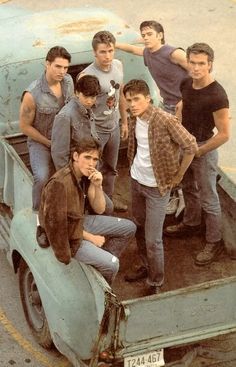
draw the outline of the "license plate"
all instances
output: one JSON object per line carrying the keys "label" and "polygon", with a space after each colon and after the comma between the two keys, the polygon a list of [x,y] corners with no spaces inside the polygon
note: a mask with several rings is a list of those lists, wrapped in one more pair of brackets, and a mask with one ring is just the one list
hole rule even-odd
{"label": "license plate", "polygon": [[127,357],[125,357],[124,362],[124,367],[158,367],[165,366],[163,348],[159,350],[153,351],[145,354]]}

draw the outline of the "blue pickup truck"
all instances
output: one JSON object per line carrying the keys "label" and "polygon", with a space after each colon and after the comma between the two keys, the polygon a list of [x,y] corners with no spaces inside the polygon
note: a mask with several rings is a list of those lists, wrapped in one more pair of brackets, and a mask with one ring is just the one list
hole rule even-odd
{"label": "blue pickup truck", "polygon": [[[19,130],[18,116],[21,94],[25,87],[42,73],[47,49],[58,44],[64,46],[72,55],[72,62],[69,71],[73,78],[93,60],[91,40],[94,33],[103,29],[109,30],[122,42],[135,43],[138,37],[137,33],[121,19],[104,9],[67,9],[35,13],[26,13],[22,11],[16,15],[12,15],[12,9],[4,7],[0,19],[1,48],[0,57],[0,249],[4,251],[14,271],[19,274],[19,286],[22,303],[27,321],[35,337],[43,347],[49,348],[54,344],[58,350],[68,358],[75,367],[94,367],[103,361],[104,365],[122,365],[126,367],[158,367],[164,365],[163,348],[191,343],[214,336],[236,331],[236,276],[226,277],[164,292],[156,296],[121,299],[95,269],[73,260],[67,267],[56,260],[51,248],[43,249],[38,246],[35,236],[36,228],[36,217],[31,208],[32,175],[30,169],[26,138]],[[220,172],[219,189],[223,211],[224,240],[229,257],[236,258],[236,189],[224,172]],[[125,81],[134,78],[142,78],[148,82],[155,100],[156,96],[155,87],[149,74],[144,66],[141,58],[119,51],[116,56],[123,61],[125,68]]]}

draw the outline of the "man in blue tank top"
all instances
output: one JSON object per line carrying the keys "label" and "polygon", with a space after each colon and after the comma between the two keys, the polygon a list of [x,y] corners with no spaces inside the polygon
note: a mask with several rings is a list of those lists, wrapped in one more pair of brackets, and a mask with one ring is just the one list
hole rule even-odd
{"label": "man in blue tank top", "polygon": [[[177,113],[182,120],[183,126],[195,137],[198,144],[198,150],[182,181],[185,204],[185,208],[183,221],[176,225],[167,227],[164,233],[170,236],[183,236],[192,235],[200,230],[202,210],[204,213],[204,219],[206,228],[205,241],[205,247],[197,255],[195,259],[195,264],[200,265],[205,265],[211,263],[223,251],[221,224],[221,209],[216,186],[218,155],[217,148],[226,142],[229,138],[229,103],[227,95],[224,89],[213,77],[211,73],[214,57],[214,52],[210,46],[204,43],[195,43],[187,49],[187,59],[189,67],[190,77],[184,80],[180,87],[182,94],[182,100],[177,107]],[[217,129],[214,135],[214,129]]]}
{"label": "man in blue tank top", "polygon": [[159,89],[163,101],[161,102],[159,107],[170,113],[174,114],[176,104],[181,100],[180,83],[188,75],[187,70],[188,68],[185,51],[182,49],[167,45],[165,42],[164,30],[161,24],[153,20],[141,22],[140,29],[142,39],[143,37],[145,47],[143,47],[122,43],[116,43],[116,48],[144,57],[144,63],[148,68]]}
{"label": "man in blue tank top", "polygon": [[[162,100],[159,104],[159,107],[163,109],[168,113],[175,114],[176,105],[181,99],[180,85],[183,79],[188,76],[188,68],[185,51],[182,49],[165,44],[165,38],[163,26],[159,23],[153,20],[148,21],[143,21],[140,25],[140,30],[144,43],[145,47],[142,47],[129,44],[120,43],[116,43],[116,47],[125,51],[130,52],[136,55],[143,56],[144,60],[144,64],[148,67],[150,73],[159,89]],[[166,214],[172,214],[176,212],[176,216],[180,214],[184,207],[183,197],[181,189],[177,188],[173,192],[166,210]]]}

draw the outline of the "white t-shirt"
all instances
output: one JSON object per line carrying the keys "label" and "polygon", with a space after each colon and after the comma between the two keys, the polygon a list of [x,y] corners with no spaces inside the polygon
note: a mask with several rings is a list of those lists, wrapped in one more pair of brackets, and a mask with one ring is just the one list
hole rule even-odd
{"label": "white t-shirt", "polygon": [[133,163],[131,167],[131,177],[139,182],[139,183],[149,187],[157,187],[157,185],[152,166],[150,158],[150,154],[148,138],[148,122],[144,121],[139,118],[137,118],[135,130],[135,134],[137,142],[137,151]]}

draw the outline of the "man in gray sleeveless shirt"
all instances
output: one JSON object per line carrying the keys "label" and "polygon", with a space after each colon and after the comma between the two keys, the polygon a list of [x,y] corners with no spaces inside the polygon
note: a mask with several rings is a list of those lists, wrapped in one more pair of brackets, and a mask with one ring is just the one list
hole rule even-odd
{"label": "man in gray sleeveless shirt", "polygon": [[[96,129],[103,149],[103,160],[101,169],[104,178],[103,183],[103,188],[106,194],[111,198],[114,191],[115,178],[117,174],[116,166],[117,166],[120,138],[126,139],[128,130],[127,126],[126,105],[122,91],[123,77],[123,67],[121,62],[114,58],[115,45],[116,39],[109,31],[100,31],[94,35],[92,43],[95,59],[93,63],[83,70],[79,77],[86,74],[95,75],[99,80],[101,88],[101,92],[98,96],[93,110],[95,118]],[[127,206],[115,200],[114,205],[116,210],[127,210]],[[121,116],[121,131],[120,133],[119,119]]]}
{"label": "man in gray sleeveless shirt", "polygon": [[[164,30],[161,24],[153,20],[145,21],[140,24],[140,30],[142,38],[143,38],[145,47],[141,47],[133,45],[121,43],[116,43],[116,48],[144,57],[144,63],[148,68],[160,92],[160,96],[164,99],[159,103],[159,107],[163,109],[168,113],[175,114],[175,109],[177,104],[181,99],[180,84],[188,75],[188,67],[186,59],[186,55],[183,49],[175,47],[165,44]],[[182,194],[182,190],[177,188],[172,194],[170,201],[167,207],[167,214],[173,214],[175,211],[177,216],[184,208],[184,203]]]}
{"label": "man in gray sleeveless shirt", "polygon": [[141,35],[144,41],[145,47],[141,47],[123,43],[116,43],[116,48],[144,57],[144,62],[150,72],[160,91],[160,94],[163,99],[159,106],[169,113],[175,114],[175,106],[181,99],[180,84],[182,80],[188,76],[188,68],[185,51],[183,49],[170,46],[165,43],[164,30],[161,24],[153,20],[149,21],[145,21],[140,24],[140,29]]}
{"label": "man in gray sleeveless shirt", "polygon": [[67,73],[68,67],[71,60],[71,56],[64,47],[56,46],[50,49],[46,57],[46,70],[40,78],[32,82],[28,88],[22,93],[22,101],[20,109],[20,128],[23,133],[28,136],[28,146],[30,158],[30,162],[34,180],[33,187],[33,210],[38,211],[40,203],[41,193],[44,185],[55,170],[52,161],[50,148],[51,146],[51,136],[52,126],[55,116],[59,111],[68,101],[74,92],[73,80]]}

